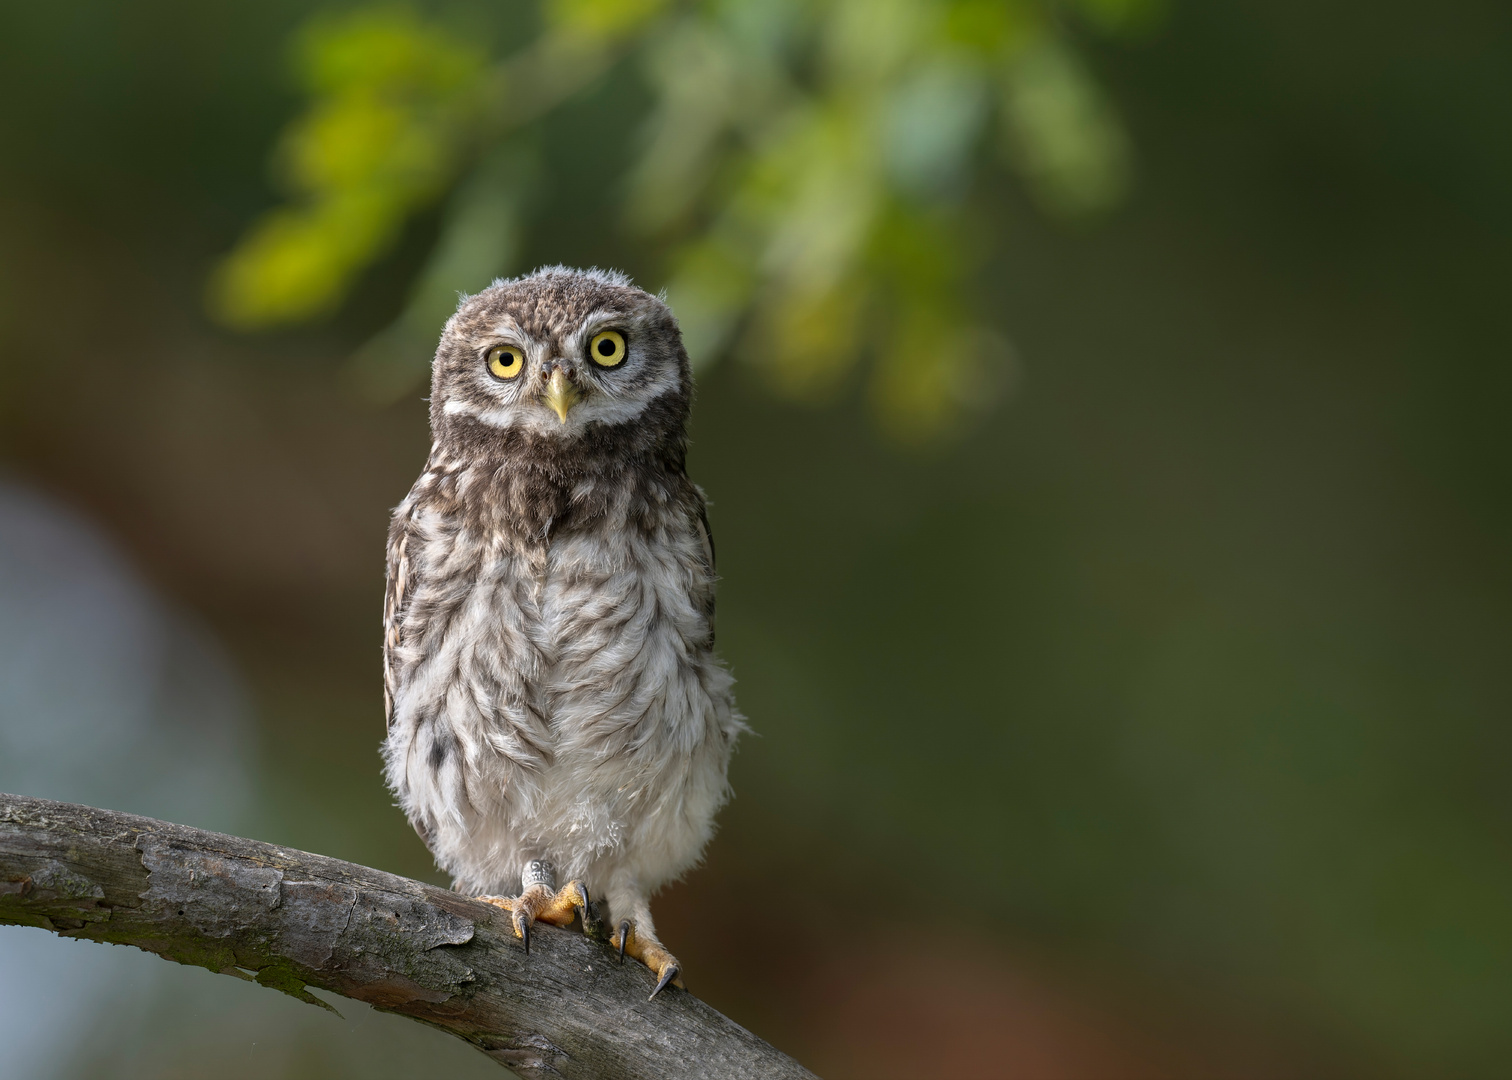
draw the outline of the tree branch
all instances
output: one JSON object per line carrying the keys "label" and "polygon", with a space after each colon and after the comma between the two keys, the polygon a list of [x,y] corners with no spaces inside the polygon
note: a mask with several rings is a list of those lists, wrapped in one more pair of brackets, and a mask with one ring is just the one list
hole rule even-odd
{"label": "tree branch", "polygon": [[540,925],[526,955],[500,910],[443,889],[339,860],[131,815],[0,793],[0,924],[37,926],[65,936],[134,946],[168,959],[251,980],[328,1008],[306,988],[314,987],[430,1024],[467,1041],[522,1076],[665,1080],[682,1077],[784,1080],[814,1079],[797,1063],[684,991],[646,1000],[655,979],[639,964],[618,965],[607,948],[578,934]]}

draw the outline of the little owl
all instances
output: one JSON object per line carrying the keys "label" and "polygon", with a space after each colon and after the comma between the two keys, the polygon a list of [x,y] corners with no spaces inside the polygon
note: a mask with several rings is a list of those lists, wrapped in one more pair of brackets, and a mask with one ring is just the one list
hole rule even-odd
{"label": "little owl", "polygon": [[655,994],[680,978],[679,962],[658,941],[649,910],[649,896],[697,862],[728,793],[726,767],[743,723],[732,698],[732,678],[714,653],[714,550],[702,493],[684,471],[692,372],[669,307],[618,273],[555,267],[496,284],[465,300],[444,328],[434,361],[430,416],[434,442],[425,469],[393,516],[388,540],[384,655],[387,779],[405,813],[455,887],[503,906],[528,952],[532,921],[594,924],[605,904],[612,945],[656,973]]}

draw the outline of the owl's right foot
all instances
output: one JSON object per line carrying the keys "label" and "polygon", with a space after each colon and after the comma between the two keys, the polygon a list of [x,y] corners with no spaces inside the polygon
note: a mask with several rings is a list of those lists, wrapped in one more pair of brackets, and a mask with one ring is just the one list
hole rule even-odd
{"label": "owl's right foot", "polygon": [[[585,927],[589,926],[590,914],[587,890],[580,881],[573,881],[553,893],[549,872],[537,872],[533,875],[527,870],[526,885],[519,897],[479,896],[478,899],[511,912],[511,924],[517,938],[521,940],[528,955],[530,940],[530,928],[537,920],[561,927],[569,926],[575,917],[581,918]],[[540,864],[531,864],[533,869]]]}
{"label": "owl's right foot", "polygon": [[649,927],[638,928],[632,920],[624,919],[609,942],[617,951],[622,965],[627,954],[648,967],[657,977],[657,982],[649,998],[653,999],[669,985],[685,989],[681,976],[681,964],[656,938],[653,932],[649,932]]}

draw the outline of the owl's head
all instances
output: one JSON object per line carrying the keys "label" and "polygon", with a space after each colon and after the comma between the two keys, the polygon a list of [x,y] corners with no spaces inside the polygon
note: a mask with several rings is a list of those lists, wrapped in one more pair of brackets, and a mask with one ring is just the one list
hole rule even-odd
{"label": "owl's head", "polygon": [[681,447],[691,396],[691,369],[675,319],[665,303],[635,286],[620,272],[556,267],[496,283],[463,301],[444,328],[434,362],[431,407],[432,427],[438,442],[460,451],[484,452],[499,444],[560,447],[613,433],[634,434],[633,442],[649,449],[671,440]]}

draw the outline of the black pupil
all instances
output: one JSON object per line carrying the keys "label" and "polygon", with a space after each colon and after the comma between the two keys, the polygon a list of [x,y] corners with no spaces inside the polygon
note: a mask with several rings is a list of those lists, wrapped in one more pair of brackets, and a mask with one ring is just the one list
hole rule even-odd
{"label": "black pupil", "polygon": [[514,356],[507,351],[501,351],[498,356],[498,361],[501,366],[509,367],[514,361]]}
{"label": "black pupil", "polygon": [[616,345],[613,339],[606,337],[599,342],[598,349],[600,355],[607,357],[613,355],[616,350]]}

